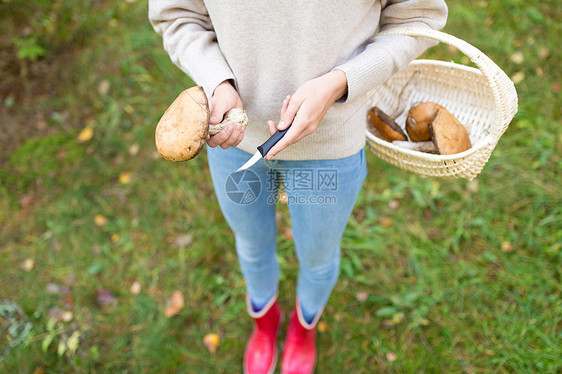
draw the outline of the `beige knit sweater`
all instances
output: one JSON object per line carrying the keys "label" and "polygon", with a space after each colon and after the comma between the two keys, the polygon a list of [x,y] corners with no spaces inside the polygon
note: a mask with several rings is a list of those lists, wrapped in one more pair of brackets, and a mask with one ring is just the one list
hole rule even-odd
{"label": "beige knit sweater", "polygon": [[406,65],[434,43],[430,40],[400,36],[376,36],[375,31],[409,25],[440,29],[446,24],[447,6],[443,0],[266,0],[259,1],[241,0],[149,0],[149,19],[154,28],[163,38],[163,45],[174,63],[200,85],[210,97],[218,84],[231,78],[234,82],[249,118],[249,124],[239,148],[251,153],[269,137],[266,122],[271,119],[277,122],[283,99],[305,82],[335,69],[345,71],[348,83],[348,95],[330,108],[314,133],[283,150],[275,158],[291,160],[344,158],[358,152],[365,144],[366,92],[382,84],[394,73]]}

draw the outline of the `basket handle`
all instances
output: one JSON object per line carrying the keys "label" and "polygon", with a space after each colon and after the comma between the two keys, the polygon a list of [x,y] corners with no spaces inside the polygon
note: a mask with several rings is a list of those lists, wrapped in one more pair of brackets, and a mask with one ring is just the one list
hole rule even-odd
{"label": "basket handle", "polygon": [[396,35],[418,37],[426,37],[455,47],[467,56],[475,64],[485,77],[492,91],[495,103],[495,115],[493,129],[491,136],[490,143],[495,145],[500,137],[505,131],[517,111],[517,95],[514,84],[504,71],[487,56],[477,48],[466,42],[452,35],[429,28],[419,27],[398,27],[385,30],[376,35]]}

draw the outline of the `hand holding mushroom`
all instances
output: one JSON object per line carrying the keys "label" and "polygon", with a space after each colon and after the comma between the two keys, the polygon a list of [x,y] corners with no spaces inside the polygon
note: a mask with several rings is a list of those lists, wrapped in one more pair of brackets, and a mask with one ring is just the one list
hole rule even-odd
{"label": "hand holding mushroom", "polygon": [[230,114],[223,124],[224,115],[234,108],[242,110],[243,107],[242,102],[236,90],[229,81],[225,81],[217,86],[209,102],[210,118],[210,130],[211,134],[207,137],[207,143],[212,147],[220,146],[225,149],[231,146],[237,146],[243,139],[245,127],[247,123],[247,118],[245,121],[246,124],[238,123],[236,121],[244,121],[244,117],[238,118]]}
{"label": "hand holding mushroom", "polygon": [[[210,104],[214,105],[212,113],[202,87],[197,86],[184,90],[170,106],[166,111],[158,123],[155,134],[156,147],[161,157],[171,161],[185,161],[194,158],[202,149],[206,141],[210,142],[210,146],[220,146],[224,148],[237,145],[242,139],[244,130],[238,130],[234,128],[240,126],[246,127],[248,120],[246,114],[241,108],[241,101],[237,94],[235,95],[225,86],[216,89]],[[226,112],[221,123],[217,123],[229,107],[232,108]],[[211,113],[216,118],[210,123]],[[224,127],[232,129],[223,131]]]}

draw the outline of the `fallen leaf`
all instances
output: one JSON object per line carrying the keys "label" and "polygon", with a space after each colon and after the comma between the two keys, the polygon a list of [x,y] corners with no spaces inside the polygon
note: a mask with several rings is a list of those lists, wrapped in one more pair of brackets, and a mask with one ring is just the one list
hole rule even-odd
{"label": "fallen leaf", "polygon": [[521,71],[519,71],[515,73],[511,78],[514,84],[517,84],[522,82],[525,78],[525,73]]}
{"label": "fallen leaf", "polygon": [[129,154],[132,156],[136,156],[139,152],[140,148],[139,144],[135,144],[137,143],[133,144],[129,147]]}
{"label": "fallen leaf", "polygon": [[47,122],[44,120],[39,120],[35,123],[35,127],[39,130],[45,130],[48,126]]}
{"label": "fallen leaf", "polygon": [[61,302],[61,304],[64,308],[68,309],[72,309],[75,303],[74,298],[72,295],[66,295]]}
{"label": "fallen leaf", "polygon": [[70,311],[64,311],[61,316],[61,320],[65,322],[70,322],[73,318],[73,313]]}
{"label": "fallen leaf", "polygon": [[524,62],[524,56],[522,52],[520,51],[518,51],[511,55],[511,59],[514,63],[519,65],[520,64]]}
{"label": "fallen leaf", "polygon": [[215,353],[217,348],[220,343],[220,338],[217,334],[213,333],[211,333],[204,336],[203,340],[203,344],[206,346],[210,353],[214,354]]}
{"label": "fallen leaf", "polygon": [[383,328],[388,329],[390,329],[394,327],[394,322],[393,324],[392,320],[386,320],[384,321],[383,322]]}
{"label": "fallen leaf", "polygon": [[131,182],[132,176],[133,175],[132,172],[121,172],[119,176],[119,181],[123,184],[128,184]]}
{"label": "fallen leaf", "polygon": [[388,205],[390,209],[395,210],[400,206],[400,202],[397,200],[393,199],[389,201]]}
{"label": "fallen leaf", "polygon": [[77,141],[80,143],[85,143],[89,141],[93,138],[94,134],[94,130],[92,127],[86,126],[88,127],[84,127],[80,132],[77,138]]}
{"label": "fallen leaf", "polygon": [[107,218],[100,214],[96,214],[98,215],[95,215],[94,220],[95,225],[101,227],[101,226],[105,226],[108,222]]}
{"label": "fallen leaf", "polygon": [[30,271],[33,269],[34,265],[34,261],[32,258],[28,258],[24,260],[21,265],[22,269],[29,272]]}
{"label": "fallen leaf", "polygon": [[115,297],[109,290],[105,289],[98,289],[96,299],[98,303],[101,307],[106,307],[114,305],[117,303],[117,299]]}
{"label": "fallen leaf", "polygon": [[365,291],[358,291],[355,296],[357,300],[362,302],[366,301],[368,297],[368,293]]}
{"label": "fallen leaf", "polygon": [[117,242],[120,238],[120,234],[116,234],[118,233],[114,234],[113,234],[111,238],[111,239],[113,242]]}
{"label": "fallen leaf", "polygon": [[283,233],[283,235],[284,239],[288,241],[293,240],[293,230],[290,228],[286,228]]}
{"label": "fallen leaf", "polygon": [[53,320],[58,321],[62,320],[62,316],[64,312],[62,309],[58,308],[52,308],[48,310],[48,314],[50,318],[55,319]]}
{"label": "fallen leaf", "polygon": [[66,285],[74,285],[76,282],[76,278],[75,274],[71,273],[65,278],[64,283]]}
{"label": "fallen leaf", "polygon": [[550,54],[550,52],[546,47],[545,49],[544,47],[540,49],[538,53],[539,58],[542,60],[546,59]]}
{"label": "fallen leaf", "polygon": [[141,291],[141,286],[140,282],[136,281],[131,285],[130,292],[134,295],[138,295]]}
{"label": "fallen leaf", "polygon": [[103,96],[106,95],[109,91],[111,83],[107,80],[102,80],[98,85],[98,93]]}
{"label": "fallen leaf", "polygon": [[33,195],[31,194],[26,194],[28,195],[22,195],[19,199],[20,208],[25,209],[29,208],[34,201],[35,200]]}
{"label": "fallen leaf", "polygon": [[542,77],[544,74],[544,72],[542,68],[537,66],[535,69],[535,71],[536,75]]}
{"label": "fallen leaf", "polygon": [[165,315],[166,317],[170,317],[178,314],[180,311],[184,306],[184,299],[182,293],[179,291],[174,291],[170,298],[166,301],[166,306]]}
{"label": "fallen leaf", "polygon": [[61,289],[59,285],[54,283],[47,283],[46,288],[46,292],[49,294],[59,294]]}
{"label": "fallen leaf", "polygon": [[501,243],[501,248],[502,252],[507,253],[513,252],[514,247],[512,243],[509,241],[505,241]]}
{"label": "fallen leaf", "polygon": [[189,233],[190,234],[186,234],[180,235],[173,239],[173,243],[175,247],[181,248],[185,248],[192,244],[194,239],[193,234]]}
{"label": "fallen leaf", "polygon": [[560,90],[560,83],[556,82],[553,82],[551,85],[552,90],[556,93],[558,93]]}
{"label": "fallen leaf", "polygon": [[392,224],[392,219],[388,217],[382,217],[380,220],[380,225],[384,227],[390,227]]}
{"label": "fallen leaf", "polygon": [[389,362],[393,362],[396,361],[397,357],[395,353],[391,352],[389,352],[386,354],[386,358]]}
{"label": "fallen leaf", "polygon": [[282,192],[279,196],[279,202],[283,204],[288,204],[288,197],[286,193],[287,192]]}
{"label": "fallen leaf", "polygon": [[326,331],[327,330],[327,326],[326,322],[322,321],[319,321],[317,325],[317,330],[322,333]]}
{"label": "fallen leaf", "polygon": [[479,190],[479,184],[477,179],[475,179],[469,182],[468,181],[467,187],[468,191],[472,193],[477,193]]}

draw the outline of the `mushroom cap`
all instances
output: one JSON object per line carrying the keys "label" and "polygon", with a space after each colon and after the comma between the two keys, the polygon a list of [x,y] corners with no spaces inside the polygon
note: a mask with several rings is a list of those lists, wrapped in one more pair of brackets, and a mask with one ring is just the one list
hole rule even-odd
{"label": "mushroom cap", "polygon": [[430,127],[432,139],[439,154],[444,155],[449,155],[459,153],[467,150],[471,148],[471,143],[467,132],[464,126],[449,112],[446,109],[442,108],[437,110],[431,122]]}
{"label": "mushroom cap", "polygon": [[162,116],[156,128],[155,135],[155,141],[157,150],[161,157],[167,160],[176,162],[189,160],[197,156],[204,146],[209,129],[209,119],[210,115],[207,97],[201,85],[185,89],[174,101]]}
{"label": "mushroom cap", "polygon": [[431,140],[430,123],[435,115],[436,111],[443,108],[441,105],[431,102],[424,102],[413,107],[409,110],[406,121],[406,131],[413,142],[427,141]]}
{"label": "mushroom cap", "polygon": [[406,141],[407,137],[399,126],[392,118],[377,107],[372,107],[368,112],[367,116],[370,122],[384,139],[388,141]]}

